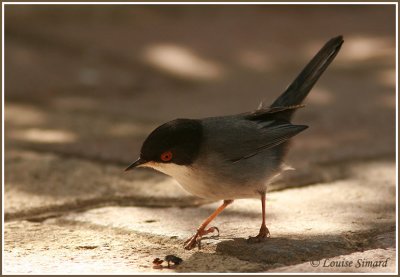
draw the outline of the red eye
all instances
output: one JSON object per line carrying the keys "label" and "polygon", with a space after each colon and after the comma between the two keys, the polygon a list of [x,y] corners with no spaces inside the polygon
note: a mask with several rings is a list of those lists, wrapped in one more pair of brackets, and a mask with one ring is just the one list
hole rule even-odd
{"label": "red eye", "polygon": [[173,156],[171,151],[167,151],[161,154],[161,160],[165,162],[167,162],[171,160]]}

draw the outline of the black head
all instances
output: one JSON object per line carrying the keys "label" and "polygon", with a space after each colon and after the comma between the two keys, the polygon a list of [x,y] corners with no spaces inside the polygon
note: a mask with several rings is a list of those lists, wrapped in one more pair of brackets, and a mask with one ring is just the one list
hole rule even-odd
{"label": "black head", "polygon": [[190,165],[197,157],[201,143],[202,137],[202,128],[201,124],[198,120],[182,119],[176,119],[160,126],[153,131],[147,138],[143,144],[141,150],[140,158],[126,169],[127,170],[131,169],[137,166],[148,162],[165,163],[172,163],[180,165]]}

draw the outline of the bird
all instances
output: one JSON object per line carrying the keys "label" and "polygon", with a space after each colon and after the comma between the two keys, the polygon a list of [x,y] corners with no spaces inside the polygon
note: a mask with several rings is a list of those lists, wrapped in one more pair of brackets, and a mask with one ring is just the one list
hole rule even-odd
{"label": "bird", "polygon": [[179,118],[163,124],[150,133],[142,145],[139,158],[127,167],[125,171],[140,167],[151,168],[173,177],[181,186],[185,190],[198,197],[214,201],[222,200],[222,204],[199,226],[196,233],[184,242],[184,248],[188,250],[199,247],[202,236],[220,230],[216,227],[207,228],[211,221],[236,199],[257,198],[261,199],[262,222],[258,235],[248,238],[248,242],[261,242],[267,240],[270,236],[270,232],[266,225],[266,190],[271,181],[287,169],[284,162],[292,138],[306,129],[308,125],[299,125],[290,123],[294,114],[299,108],[304,107],[303,101],[317,81],[339,52],[344,41],[341,35],[328,40],[324,45],[280,96],[269,107],[262,102],[255,110],[248,112],[232,115],[193,119]]}

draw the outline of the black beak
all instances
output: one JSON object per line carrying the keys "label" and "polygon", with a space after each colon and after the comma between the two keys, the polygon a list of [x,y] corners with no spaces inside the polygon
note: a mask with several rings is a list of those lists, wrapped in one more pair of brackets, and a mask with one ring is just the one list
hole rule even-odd
{"label": "black beak", "polygon": [[147,162],[147,161],[141,158],[138,158],[138,159],[126,168],[125,171],[127,171],[132,169]]}

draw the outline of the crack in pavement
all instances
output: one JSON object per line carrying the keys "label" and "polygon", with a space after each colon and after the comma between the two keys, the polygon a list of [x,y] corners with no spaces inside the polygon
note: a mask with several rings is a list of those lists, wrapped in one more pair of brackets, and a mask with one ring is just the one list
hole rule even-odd
{"label": "crack in pavement", "polygon": [[59,217],[71,212],[81,212],[101,207],[110,206],[134,206],[154,208],[161,207],[177,207],[181,208],[198,206],[212,202],[193,197],[193,200],[190,205],[168,198],[148,198],[128,196],[129,197],[119,196],[113,196],[111,197],[102,197],[91,199],[77,199],[73,201],[58,205],[49,205],[44,207],[30,208],[29,210],[7,213],[9,212],[4,212],[4,221],[6,222],[20,220],[25,220],[33,222],[41,222],[47,219]]}
{"label": "crack in pavement", "polygon": [[[5,211],[4,216],[5,221],[28,220],[35,222],[39,222],[49,218],[61,216],[66,213],[72,212],[89,210],[95,208],[107,206],[128,206],[151,207],[193,207],[214,202],[209,200],[200,199],[193,196],[190,200],[183,203],[176,199],[172,198],[133,196],[103,196],[90,199],[78,199],[61,204],[48,205],[41,207],[36,207],[14,212],[9,212]],[[314,164],[311,173],[307,172],[299,178],[296,176],[289,180],[290,185],[286,182],[279,181],[272,184],[268,190],[269,193],[323,184],[351,178],[351,173],[348,169],[350,165],[354,164],[365,163],[369,161],[386,161],[389,156],[383,155],[375,158],[346,160],[346,162],[338,161]],[[67,157],[84,161],[88,161],[102,165],[108,165],[112,166],[116,164],[115,162],[102,162],[98,160],[85,157],[77,157],[72,155]],[[47,151],[39,151],[43,153],[53,154],[59,157],[64,157],[64,155],[57,152]],[[318,172],[320,174],[313,174]]]}

